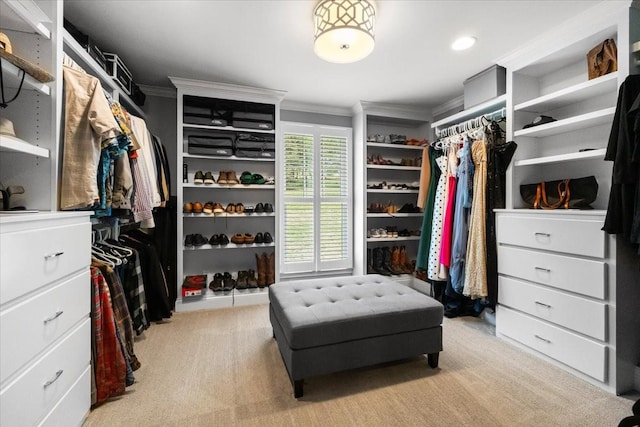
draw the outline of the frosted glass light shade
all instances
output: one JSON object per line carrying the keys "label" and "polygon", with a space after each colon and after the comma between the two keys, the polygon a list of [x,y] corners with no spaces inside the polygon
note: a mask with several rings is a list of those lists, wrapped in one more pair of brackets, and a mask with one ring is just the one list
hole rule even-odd
{"label": "frosted glass light shade", "polygon": [[337,63],[346,63],[355,62],[364,58],[373,51],[375,43],[374,35],[375,9],[373,2],[368,0],[321,0],[314,10],[315,36],[314,50],[319,57],[327,61]]}

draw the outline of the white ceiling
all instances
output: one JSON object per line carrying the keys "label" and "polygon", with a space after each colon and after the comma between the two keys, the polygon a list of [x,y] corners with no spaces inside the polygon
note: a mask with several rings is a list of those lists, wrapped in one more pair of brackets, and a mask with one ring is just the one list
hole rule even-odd
{"label": "white ceiling", "polygon": [[[313,30],[312,11],[316,2],[312,0],[122,0],[65,0],[65,17],[93,39],[104,50],[118,53],[131,71],[136,83],[155,86],[172,87],[167,76],[173,76],[287,91],[286,101],[344,108],[350,108],[361,100],[375,102],[431,107],[441,104],[463,93],[463,81],[493,64],[494,60],[516,49],[521,45],[599,2],[558,0],[552,1],[471,1],[377,0],[376,47],[369,57],[355,64],[331,64],[317,58],[313,51]],[[455,52],[448,47],[459,35],[472,35],[478,38],[477,44],[469,51]]]}

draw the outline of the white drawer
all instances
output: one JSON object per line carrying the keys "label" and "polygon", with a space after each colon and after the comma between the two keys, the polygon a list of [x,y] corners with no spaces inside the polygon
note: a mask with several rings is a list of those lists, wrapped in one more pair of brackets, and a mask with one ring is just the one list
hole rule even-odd
{"label": "white drawer", "polygon": [[0,426],[32,426],[46,415],[70,388],[90,363],[91,341],[90,335],[91,331],[89,318],[76,328],[45,355],[39,359],[20,376],[0,391]]}
{"label": "white drawer", "polygon": [[498,305],[496,316],[496,332],[513,339],[552,358],[561,362],[602,382],[606,381],[607,361],[607,347],[591,340],[577,335],[529,316]]}
{"label": "white drawer", "polygon": [[603,341],[606,339],[606,320],[607,308],[606,304],[571,295],[533,284],[510,278],[499,277],[499,288],[498,299],[500,304],[516,309]]}
{"label": "white drawer", "polygon": [[75,224],[55,227],[33,229],[15,232],[3,233],[0,240],[0,252],[2,256],[0,260],[0,305],[4,303],[77,271],[90,265],[91,225],[89,221]]}
{"label": "white drawer", "polygon": [[499,215],[497,221],[497,239],[498,243],[520,246],[579,255],[603,258],[605,257],[605,234],[601,229],[603,225],[602,221],[590,219],[574,219],[538,217],[533,216]]}
{"label": "white drawer", "polygon": [[88,267],[84,272],[64,281],[42,293],[38,293],[32,298],[15,305],[0,313],[0,383],[4,382],[12,373],[29,361],[36,355],[66,332],[83,318],[88,318],[90,313],[91,285],[90,271]]}
{"label": "white drawer", "polygon": [[572,257],[505,246],[498,246],[498,273],[516,277],[600,299],[604,299],[606,294],[606,266],[605,262]]}
{"label": "white drawer", "polygon": [[66,427],[81,426],[90,409],[91,403],[91,369],[89,365],[67,393],[39,425],[39,427]]}

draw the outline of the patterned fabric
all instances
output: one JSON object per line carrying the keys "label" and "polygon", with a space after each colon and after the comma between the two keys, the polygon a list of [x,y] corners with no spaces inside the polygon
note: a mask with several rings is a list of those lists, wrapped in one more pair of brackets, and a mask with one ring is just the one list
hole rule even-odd
{"label": "patterned fabric", "polygon": [[435,195],[435,199],[433,211],[431,244],[429,251],[429,260],[427,272],[428,278],[436,281],[446,279],[446,272],[441,271],[439,262],[440,256],[440,252],[442,241],[442,230],[445,206],[447,187],[447,177],[446,173],[447,167],[447,157],[443,155],[436,159],[436,163],[441,173],[439,178]]}
{"label": "patterned fabric", "polygon": [[425,270],[427,269],[432,232],[432,221],[437,185],[440,175],[440,169],[436,164],[436,158],[442,153],[429,147],[429,157],[431,175],[429,181],[429,189],[425,206],[419,244],[418,252],[416,260],[416,268]]}
{"label": "patterned fabric", "polygon": [[153,220],[151,195],[146,184],[145,177],[142,172],[139,163],[140,158],[130,158],[130,164],[133,177],[134,189],[132,200],[132,210],[135,222]]}
{"label": "patterned fabric", "polygon": [[132,248],[128,248],[134,252],[130,257],[127,257],[124,267],[124,277],[123,284],[127,297],[127,301],[134,328],[138,336],[150,326],[148,319],[148,313],[142,273],[138,251]]}
{"label": "patterned fabric", "polygon": [[472,206],[469,227],[469,232],[467,250],[467,258],[465,274],[463,294],[473,299],[482,298],[488,296],[486,261],[486,224],[485,220],[486,206],[487,155],[485,141],[475,141],[472,146],[472,155],[475,166],[475,171],[473,183],[474,189]]}
{"label": "patterned fabric", "polygon": [[95,267],[91,267],[92,291],[93,302],[92,311],[92,363],[95,385],[95,395],[92,395],[92,404],[98,404],[112,397],[122,395],[125,390],[126,364],[123,352],[118,341],[113,311],[112,309],[109,288],[100,270]]}

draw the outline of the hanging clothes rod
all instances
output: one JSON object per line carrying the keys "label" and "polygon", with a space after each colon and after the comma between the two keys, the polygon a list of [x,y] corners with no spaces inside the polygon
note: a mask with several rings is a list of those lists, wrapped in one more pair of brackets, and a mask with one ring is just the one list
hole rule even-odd
{"label": "hanging clothes rod", "polygon": [[501,119],[506,117],[506,107],[501,108],[501,109],[488,113],[479,116],[448,127],[443,129],[436,129],[436,136],[439,138],[447,137],[464,133],[484,126],[483,119],[489,122]]}

